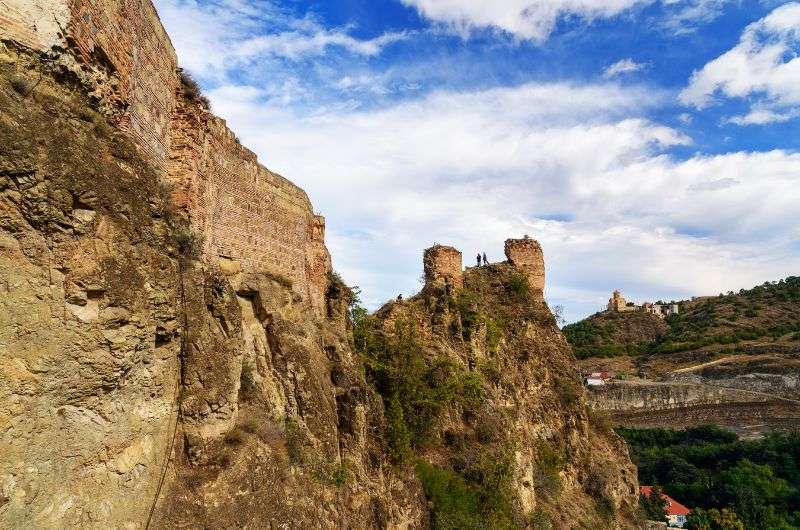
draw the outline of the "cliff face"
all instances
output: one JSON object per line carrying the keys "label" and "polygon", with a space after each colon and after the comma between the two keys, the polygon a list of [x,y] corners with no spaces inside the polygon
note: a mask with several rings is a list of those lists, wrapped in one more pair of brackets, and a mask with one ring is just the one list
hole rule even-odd
{"label": "cliff face", "polygon": [[[322,264],[322,293],[311,290],[321,270],[310,267],[300,286],[268,269],[255,270],[232,258],[212,259],[204,251],[203,239],[173,200],[174,189],[132,142],[95,111],[75,73],[9,47],[2,52],[0,98],[0,139],[6,148],[0,155],[0,264],[3,294],[0,298],[0,439],[0,526],[14,528],[268,527],[282,525],[319,528],[422,527],[426,516],[421,491],[416,481],[389,465],[382,447],[382,404],[367,385],[350,350],[345,315],[348,290],[326,276],[327,251],[310,249],[308,256]],[[321,230],[312,223],[300,236],[321,246]]]}
{"label": "cliff face", "polygon": [[[434,528],[515,528],[531,525],[535,528],[625,528],[632,525],[637,488],[635,474],[622,441],[601,421],[590,421],[581,383],[569,348],[533,279],[544,278],[541,251],[529,259],[470,269],[455,278],[449,260],[432,260],[450,247],[434,247],[425,255],[427,286],[415,298],[390,303],[357,327],[356,344],[365,355],[369,376],[385,399],[390,423],[388,435],[396,458],[414,460],[432,504],[432,517]],[[473,514],[465,507],[473,497],[482,508]],[[446,270],[433,270],[437,262]]]}

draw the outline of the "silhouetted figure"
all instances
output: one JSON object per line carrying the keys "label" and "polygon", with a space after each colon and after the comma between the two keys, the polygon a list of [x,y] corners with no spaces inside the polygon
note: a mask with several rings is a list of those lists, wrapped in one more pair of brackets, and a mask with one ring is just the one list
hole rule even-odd
{"label": "silhouetted figure", "polygon": [[402,302],[403,300],[403,295],[401,294],[400,293],[397,297],[397,302]]}
{"label": "silhouetted figure", "polygon": [[481,255],[482,254],[478,253],[477,258],[477,266],[480,267],[481,265]]}
{"label": "silhouetted figure", "polygon": [[485,265],[488,265],[488,261],[485,252],[484,252],[482,257],[484,266]]}

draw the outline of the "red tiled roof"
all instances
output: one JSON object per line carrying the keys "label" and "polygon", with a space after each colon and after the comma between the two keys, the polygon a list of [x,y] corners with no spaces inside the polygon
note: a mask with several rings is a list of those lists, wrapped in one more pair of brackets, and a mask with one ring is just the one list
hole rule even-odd
{"label": "red tiled roof", "polygon": [[[690,510],[667,495],[662,493],[662,497],[667,501],[667,505],[665,508],[666,515],[689,515]],[[641,494],[649,497],[652,492],[652,486],[641,486],[640,488]]]}

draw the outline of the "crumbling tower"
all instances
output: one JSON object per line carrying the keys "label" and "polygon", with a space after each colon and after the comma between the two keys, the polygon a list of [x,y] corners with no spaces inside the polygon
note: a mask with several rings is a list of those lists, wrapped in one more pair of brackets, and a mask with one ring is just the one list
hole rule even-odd
{"label": "crumbling tower", "polygon": [[460,289],[463,285],[463,276],[462,253],[453,247],[437,244],[425,250],[423,259],[425,280],[426,285],[439,285],[445,288],[448,284],[453,289]]}
{"label": "crumbling tower", "polygon": [[538,242],[526,235],[523,239],[507,239],[505,242],[505,255],[510,263],[526,274],[530,287],[534,292],[543,293],[545,281],[545,273],[543,253],[541,247]]}

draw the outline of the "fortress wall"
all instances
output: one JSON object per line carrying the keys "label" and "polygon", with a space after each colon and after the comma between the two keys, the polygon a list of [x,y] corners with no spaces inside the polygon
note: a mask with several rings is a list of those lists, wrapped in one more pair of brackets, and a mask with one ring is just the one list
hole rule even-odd
{"label": "fortress wall", "polygon": [[188,216],[193,227],[206,236],[204,250],[206,256],[217,256],[239,262],[245,271],[266,271],[291,280],[295,291],[308,296],[315,307],[321,311],[331,260],[324,245],[324,218],[314,215],[310,201],[304,191],[289,181],[258,164],[256,155],[242,146],[223,120],[214,116],[198,103],[180,96],[172,120],[172,146],[168,169],[168,179],[175,184],[175,200]]}
{"label": "fortress wall", "polygon": [[439,282],[443,284],[449,284],[454,288],[458,289],[463,287],[463,264],[462,253],[453,247],[438,244],[425,250],[423,258],[424,272],[427,284]]}
{"label": "fortress wall", "polygon": [[535,291],[543,293],[545,285],[545,270],[543,253],[540,245],[537,241],[527,237],[520,239],[509,239],[505,241],[505,253],[508,261],[524,272],[528,276],[528,280],[531,288]]}
{"label": "fortress wall", "polygon": [[204,254],[236,260],[248,272],[268,271],[291,279],[296,292],[310,297],[313,305],[321,310],[331,260],[324,245],[324,219],[314,215],[309,199],[303,190],[259,164],[255,154],[242,146],[223,121],[181,94],[176,53],[150,0],[0,0],[0,37],[37,50],[64,49],[83,65],[95,91],[119,128],[129,134],[139,147],[176,187],[174,196],[193,226],[205,236]]}
{"label": "fortress wall", "polygon": [[178,81],[176,70],[178,58],[150,0],[0,0],[0,38],[14,41],[26,47],[46,52],[54,47],[71,50],[79,61],[85,65],[103,70],[104,76],[94,76],[96,92],[101,96],[105,106],[119,110],[115,117],[118,126],[129,134],[158,167],[165,169],[169,147],[169,123],[174,106],[174,96]]}
{"label": "fortress wall", "polygon": [[170,120],[175,103],[175,90],[178,84],[176,53],[150,0],[71,0],[71,17],[67,40],[86,63],[104,66],[112,70],[114,87],[104,92],[107,98],[118,97],[125,110],[119,121],[119,127],[128,133],[157,166],[164,168],[168,157]]}

